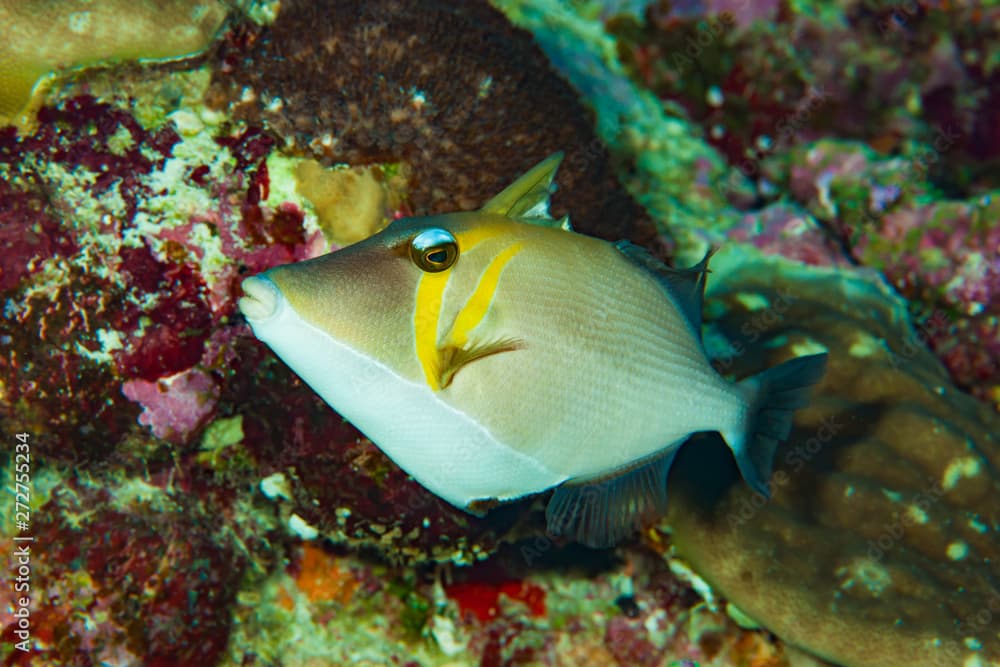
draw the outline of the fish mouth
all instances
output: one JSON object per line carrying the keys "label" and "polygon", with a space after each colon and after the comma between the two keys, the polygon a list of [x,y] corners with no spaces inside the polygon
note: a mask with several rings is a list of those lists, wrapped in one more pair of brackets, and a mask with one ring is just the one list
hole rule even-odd
{"label": "fish mouth", "polygon": [[259,322],[273,317],[278,311],[281,296],[277,287],[270,279],[260,276],[255,276],[245,279],[242,283],[242,289],[245,295],[239,299],[238,306],[243,315],[251,322]]}

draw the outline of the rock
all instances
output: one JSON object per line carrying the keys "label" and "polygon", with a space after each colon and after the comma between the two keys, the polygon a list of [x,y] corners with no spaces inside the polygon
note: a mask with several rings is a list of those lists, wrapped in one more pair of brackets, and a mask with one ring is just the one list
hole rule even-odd
{"label": "rock", "polygon": [[956,389],[908,324],[904,304],[876,282],[774,260],[740,258],[738,266],[720,257],[711,284],[710,329],[735,346],[719,365],[741,377],[798,354],[825,348],[831,353],[828,372],[811,405],[800,411],[790,440],[778,450],[770,500],[754,494],[739,479],[730,455],[719,442],[690,443],[682,451],[671,474],[669,522],[676,549],[711,586],[756,621],[790,643],[845,667],[944,666],[1000,661],[1000,638],[995,620],[1000,612],[1000,451],[1000,418],[988,407]]}

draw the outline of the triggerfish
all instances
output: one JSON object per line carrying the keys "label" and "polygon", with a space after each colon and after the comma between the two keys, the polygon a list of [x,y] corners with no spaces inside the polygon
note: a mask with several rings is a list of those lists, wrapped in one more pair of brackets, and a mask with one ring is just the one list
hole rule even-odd
{"label": "triggerfish", "polygon": [[680,446],[695,432],[718,432],[725,439],[746,482],[766,496],[776,446],[789,435],[794,410],[807,403],[807,390],[823,376],[826,354],[798,357],[737,383],[725,379],[711,366],[701,342],[701,306],[709,255],[693,268],[672,270],[635,245],[600,240],[571,231],[566,219],[554,220],[547,210],[559,153],[540,163],[477,211],[398,219],[370,238],[315,259],[276,267],[244,281],[240,308],[255,333],[336,411],[355,425],[416,481],[457,508],[480,515],[495,504],[555,488],[546,508],[548,531],[597,547],[613,545],[665,511],[668,471]]}

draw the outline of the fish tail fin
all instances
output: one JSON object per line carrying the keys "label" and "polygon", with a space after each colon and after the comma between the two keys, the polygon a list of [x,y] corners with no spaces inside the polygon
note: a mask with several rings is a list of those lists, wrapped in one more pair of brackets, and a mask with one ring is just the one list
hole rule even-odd
{"label": "fish tail fin", "polygon": [[779,443],[789,437],[795,410],[807,404],[810,388],[821,380],[826,368],[827,353],[796,357],[744,380],[740,384],[751,395],[752,407],[745,431],[741,433],[724,434],[743,477],[754,490],[765,496],[770,496],[768,482],[771,476],[775,451]]}

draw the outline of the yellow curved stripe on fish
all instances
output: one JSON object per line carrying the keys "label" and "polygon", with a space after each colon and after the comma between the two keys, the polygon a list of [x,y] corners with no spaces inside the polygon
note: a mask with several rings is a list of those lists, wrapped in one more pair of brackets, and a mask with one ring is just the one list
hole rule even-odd
{"label": "yellow curved stripe on fish", "polygon": [[[434,391],[441,390],[442,364],[441,353],[437,337],[442,310],[443,294],[452,273],[450,270],[439,273],[424,273],[418,283],[414,324],[416,352],[429,387]],[[514,243],[491,261],[483,272],[472,295],[468,299],[458,314],[447,339],[450,345],[459,348],[464,347],[468,341],[468,335],[485,317],[497,289],[503,268],[522,248],[522,243]],[[488,233],[477,235],[471,244],[464,234],[461,240],[466,249],[494,235]]]}
{"label": "yellow curved stripe on fish", "polygon": [[476,328],[486,315],[498,286],[501,273],[506,264],[522,249],[522,243],[514,243],[492,260],[483,273],[474,291],[456,318],[449,336],[448,342],[456,347],[463,347],[468,341],[468,336],[471,331]]}
{"label": "yellow curved stripe on fish", "polygon": [[419,280],[416,295],[416,306],[414,317],[415,342],[417,355],[424,372],[427,383],[434,392],[440,390],[440,357],[437,342],[437,333],[441,312],[443,293],[451,274],[451,270],[438,273],[424,273]]}

